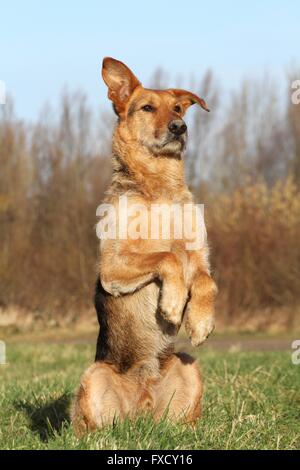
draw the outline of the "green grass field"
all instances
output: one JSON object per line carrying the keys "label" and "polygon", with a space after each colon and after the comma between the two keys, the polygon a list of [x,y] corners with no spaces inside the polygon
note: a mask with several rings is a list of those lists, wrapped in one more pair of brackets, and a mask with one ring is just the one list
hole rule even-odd
{"label": "green grass field", "polygon": [[184,426],[172,425],[165,420],[155,425],[148,416],[141,417],[134,422],[126,422],[89,435],[80,440],[75,437],[69,422],[68,408],[82,371],[93,359],[94,347],[90,345],[58,344],[31,343],[7,344],[7,365],[0,366],[0,449],[227,449],[300,449],[300,366],[292,365],[290,352],[277,352],[256,353],[252,352],[216,352],[205,349],[199,350],[198,354],[205,382],[205,395],[203,416],[195,430]]}

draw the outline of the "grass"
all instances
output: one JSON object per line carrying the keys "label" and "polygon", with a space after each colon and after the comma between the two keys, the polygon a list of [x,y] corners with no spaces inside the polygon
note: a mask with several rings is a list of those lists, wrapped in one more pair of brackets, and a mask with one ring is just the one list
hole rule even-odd
{"label": "grass", "polygon": [[134,422],[124,422],[78,439],[74,436],[69,420],[68,408],[82,371],[93,360],[94,346],[81,344],[36,344],[32,343],[7,344],[7,365],[0,367],[0,449],[209,449],[300,449],[300,366],[292,365],[290,352],[242,352],[224,353],[203,349],[198,352],[206,387],[203,416],[195,430],[179,425],[173,425],[166,421],[154,424],[149,416],[140,417]]}

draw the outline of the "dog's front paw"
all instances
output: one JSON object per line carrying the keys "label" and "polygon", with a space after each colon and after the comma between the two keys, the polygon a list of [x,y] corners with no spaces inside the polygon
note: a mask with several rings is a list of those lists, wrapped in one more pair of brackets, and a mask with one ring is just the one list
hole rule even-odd
{"label": "dog's front paw", "polygon": [[208,337],[213,331],[215,326],[214,321],[214,315],[209,315],[209,316],[201,318],[196,321],[195,320],[191,321],[188,317],[185,326],[188,335],[191,341],[192,346],[198,346],[202,344]]}
{"label": "dog's front paw", "polygon": [[163,287],[160,305],[160,310],[163,317],[169,322],[177,326],[181,325],[183,311],[186,303],[188,292],[184,286],[170,285],[165,284]]}

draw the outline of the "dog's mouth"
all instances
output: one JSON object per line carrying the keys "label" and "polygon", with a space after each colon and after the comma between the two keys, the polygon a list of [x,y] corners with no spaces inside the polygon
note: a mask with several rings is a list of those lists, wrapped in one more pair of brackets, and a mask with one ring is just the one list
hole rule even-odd
{"label": "dog's mouth", "polygon": [[163,145],[163,147],[167,146],[171,144],[175,144],[180,145],[183,147],[185,144],[185,139],[181,136],[171,136],[171,137],[167,139],[167,140]]}
{"label": "dog's mouth", "polygon": [[172,156],[172,154],[176,155],[181,154],[181,153],[184,149],[185,148],[186,140],[183,136],[177,136],[171,135],[173,136],[168,136],[163,142],[155,144],[153,147],[154,153],[159,154],[169,155]]}
{"label": "dog's mouth", "polygon": [[160,155],[164,157],[170,157],[181,158],[181,155],[185,148],[187,139],[186,135],[174,135],[168,132],[159,137],[155,135],[153,139],[147,139],[143,136],[141,140],[140,139],[140,144],[148,148],[154,156],[159,157]]}

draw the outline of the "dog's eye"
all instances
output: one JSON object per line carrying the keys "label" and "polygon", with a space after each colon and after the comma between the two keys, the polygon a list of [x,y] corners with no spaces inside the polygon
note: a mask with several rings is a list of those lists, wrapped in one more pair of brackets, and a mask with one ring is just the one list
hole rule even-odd
{"label": "dog's eye", "polygon": [[181,111],[181,107],[178,105],[177,104],[174,108],[174,110],[176,113],[180,113]]}
{"label": "dog's eye", "polygon": [[141,108],[141,109],[146,112],[152,112],[154,111],[154,107],[150,105],[146,105]]}

